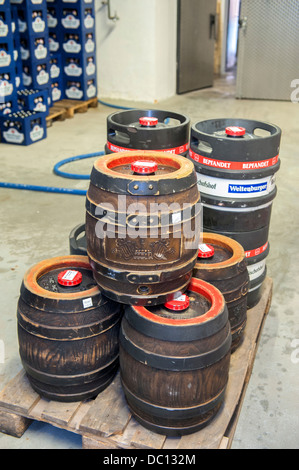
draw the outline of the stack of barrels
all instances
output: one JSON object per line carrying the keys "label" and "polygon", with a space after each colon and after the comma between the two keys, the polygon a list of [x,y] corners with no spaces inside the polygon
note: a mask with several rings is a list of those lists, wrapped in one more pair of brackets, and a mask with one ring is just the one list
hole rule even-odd
{"label": "stack of barrels", "polygon": [[[270,141],[260,150],[252,127],[246,122],[247,131],[227,120],[199,123],[192,127],[190,143],[190,120],[184,116],[166,111],[129,110],[108,116],[106,154],[93,163],[86,200],[85,224],[75,228],[70,237],[70,255],[41,262],[27,272],[22,283],[18,307],[18,330],[21,359],[32,386],[41,396],[60,401],[76,401],[95,396],[110,384],[119,368],[122,385],[128,405],[134,417],[145,427],[155,432],[170,436],[179,436],[197,431],[208,424],[216,416],[224,402],[229,373],[231,355],[241,344],[246,328],[249,289],[252,282],[247,262],[250,257],[255,264],[261,262],[254,244],[262,238],[261,254],[265,255],[269,249],[267,241],[272,200],[276,193],[273,177],[279,166],[278,157],[269,152],[274,138],[277,151],[279,144],[279,129],[269,126]],[[224,189],[226,183],[237,188],[240,184],[263,185],[267,179],[267,190],[265,196],[231,199]],[[248,162],[248,171],[230,173],[222,166],[220,171],[206,161],[228,163]],[[261,154],[268,153],[269,171],[252,172],[250,159],[255,151],[255,160],[263,161]],[[243,142],[235,151],[234,142]],[[203,131],[208,137],[198,136]]]}
{"label": "stack of barrels", "polygon": [[[205,266],[198,265],[197,278],[192,276],[198,261],[198,249],[201,233],[201,207],[196,174],[193,163],[183,156],[153,151],[131,151],[105,155],[95,162],[92,171],[86,201],[86,232],[87,252],[96,282],[104,295],[110,299],[125,305],[124,314],[121,324],[119,351],[121,381],[129,407],[136,419],[149,429],[167,435],[176,436],[194,432],[207,424],[216,414],[222,405],[228,378],[232,340],[228,310],[224,297],[218,288],[202,279]],[[234,256],[233,263],[241,263],[238,252],[233,254],[228,245],[226,255],[218,255],[219,263]]]}

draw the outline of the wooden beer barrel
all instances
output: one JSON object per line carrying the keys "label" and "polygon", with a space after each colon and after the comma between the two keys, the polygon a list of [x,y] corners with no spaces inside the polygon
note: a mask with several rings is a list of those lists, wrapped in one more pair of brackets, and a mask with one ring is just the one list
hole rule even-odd
{"label": "wooden beer barrel", "polygon": [[178,291],[186,289],[192,277],[192,270],[197,258],[197,243],[200,234],[201,208],[195,169],[191,161],[183,157],[159,152],[130,151],[122,153],[106,155],[96,161],[92,171],[86,201],[86,239],[88,256],[97,282],[104,295],[121,303],[139,305],[153,305],[165,302]]}
{"label": "wooden beer barrel", "polygon": [[122,384],[129,407],[134,417],[145,427],[155,432],[170,436],[179,436],[197,431],[208,424],[216,415],[223,401],[228,377],[231,349],[231,333],[226,304],[220,291],[210,284],[193,278],[186,292],[173,301],[161,306],[149,307],[130,306],[125,309],[120,332],[120,368]]}
{"label": "wooden beer barrel", "polygon": [[213,233],[202,233],[202,243],[199,248],[198,260],[194,269],[193,276],[210,283],[220,290],[224,297],[228,310],[232,334],[232,353],[236,350],[242,340],[247,319],[247,297],[249,286],[249,276],[245,254],[243,247],[236,241],[228,237]]}
{"label": "wooden beer barrel", "polygon": [[102,296],[93,278],[91,269],[87,257],[74,255],[54,258],[40,262],[28,270],[23,279],[17,310],[19,350],[22,363],[34,390],[42,396],[51,399],[65,402],[78,401],[95,396],[108,386],[118,369],[118,336],[122,310],[120,305]]}

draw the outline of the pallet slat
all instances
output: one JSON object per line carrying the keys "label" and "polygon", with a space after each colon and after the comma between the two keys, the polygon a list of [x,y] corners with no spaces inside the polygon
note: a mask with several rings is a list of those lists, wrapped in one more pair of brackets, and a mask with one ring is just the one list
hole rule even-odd
{"label": "pallet slat", "polygon": [[252,370],[262,328],[271,304],[273,281],[267,277],[263,286],[263,293],[259,304],[248,312],[248,316],[243,343],[232,355],[228,383],[225,400],[219,412],[210,424],[196,433],[178,438],[171,438],[151,432],[140,425],[131,415],[126,403],[118,373],[110,386],[93,400],[71,403],[60,403],[41,398],[33,391],[23,370],[11,380],[0,394],[0,431],[20,438],[33,420],[40,420],[64,429],[81,434],[83,448],[100,449],[137,449],[212,449],[229,448],[231,444]]}
{"label": "pallet slat", "polygon": [[59,121],[63,121],[67,119],[73,118],[76,113],[84,113],[88,111],[88,108],[94,108],[98,106],[98,98],[94,98],[86,101],[70,100],[66,99],[59,101],[55,102],[53,106],[49,109],[49,115],[46,117],[47,127],[51,127],[54,122]]}
{"label": "pallet slat", "polygon": [[97,397],[82,421],[80,427],[80,431],[95,434],[101,436],[108,437],[117,434],[122,434],[131,416],[131,414],[127,407],[120,381],[119,375],[118,373],[112,384],[101,393]]}

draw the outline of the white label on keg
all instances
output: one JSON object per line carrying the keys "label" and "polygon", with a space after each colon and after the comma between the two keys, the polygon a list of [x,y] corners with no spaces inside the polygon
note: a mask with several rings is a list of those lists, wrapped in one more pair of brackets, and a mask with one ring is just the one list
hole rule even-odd
{"label": "white label on keg", "polygon": [[184,302],[186,299],[186,295],[184,294],[182,295],[180,295],[177,297],[174,296],[173,300],[181,302]]}
{"label": "white label on keg", "polygon": [[87,299],[83,299],[83,306],[84,308],[88,308],[93,306],[92,298],[85,298]]}
{"label": "white label on keg", "polygon": [[200,244],[198,247],[198,248],[201,252],[208,253],[212,251],[206,244]]}
{"label": "white label on keg", "polygon": [[62,279],[64,280],[68,280],[73,281],[75,277],[78,273],[78,271],[71,270],[67,270],[65,274],[63,275]]}
{"label": "white label on keg", "polygon": [[172,216],[172,222],[173,224],[180,223],[181,221],[181,212],[176,212],[178,213],[173,213]]}
{"label": "white label on keg", "polygon": [[265,259],[260,262],[256,263],[252,265],[248,265],[247,267],[249,275],[250,281],[252,281],[256,279],[263,274],[266,266],[266,259]]}
{"label": "white label on keg", "polygon": [[270,194],[275,188],[275,176],[273,175],[262,179],[250,180],[232,180],[212,177],[201,173],[197,173],[197,178],[199,189],[201,193],[220,197],[247,198],[255,198]]}
{"label": "white label on keg", "polygon": [[258,285],[253,288],[249,289],[248,292],[248,293],[252,293],[254,291],[258,289],[262,286],[262,283]]}

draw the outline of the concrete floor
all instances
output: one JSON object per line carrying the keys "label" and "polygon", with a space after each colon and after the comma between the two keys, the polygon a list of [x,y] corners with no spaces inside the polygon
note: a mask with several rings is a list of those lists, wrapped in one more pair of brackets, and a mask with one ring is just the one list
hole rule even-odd
{"label": "concrete floor", "polygon": [[[229,76],[225,79],[216,80],[213,88],[174,97],[156,104],[153,108],[177,111],[189,116],[192,122],[218,117],[242,117],[271,122],[281,127],[283,131],[281,151],[281,169],[278,175],[278,195],[274,202],[270,234],[271,251],[268,260],[268,274],[274,279],[274,293],[271,308],[264,327],[250,382],[247,391],[233,442],[233,449],[287,449],[299,447],[299,414],[298,410],[299,370],[299,330],[297,314],[299,304],[298,281],[298,191],[299,105],[286,102],[239,100],[234,99],[234,76]],[[0,188],[0,217],[2,240],[0,249],[1,295],[0,340],[5,349],[5,357],[0,359],[0,389],[21,370],[16,331],[16,306],[23,275],[30,266],[47,258],[69,253],[68,237],[70,230],[85,219],[85,198],[81,196],[54,194]],[[115,110],[100,104],[97,109],[90,109],[87,114],[77,114],[74,119],[56,123],[48,131],[48,139],[28,147],[0,144],[1,180],[8,182],[87,189],[88,181],[63,179],[53,174],[53,165],[62,159],[84,153],[103,151],[106,138],[106,117]],[[81,439],[78,435],[58,429],[46,424],[35,422],[20,439],[0,434],[0,449],[31,448],[53,449],[58,448],[81,449]],[[89,173],[93,160],[89,159],[71,164],[64,169],[71,172]],[[149,108],[145,103],[119,103],[127,106]]]}

